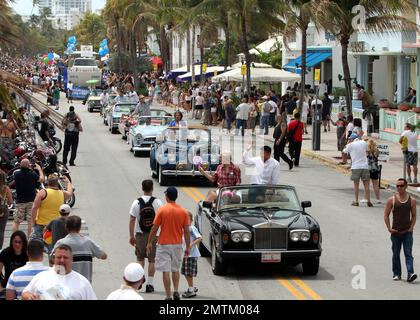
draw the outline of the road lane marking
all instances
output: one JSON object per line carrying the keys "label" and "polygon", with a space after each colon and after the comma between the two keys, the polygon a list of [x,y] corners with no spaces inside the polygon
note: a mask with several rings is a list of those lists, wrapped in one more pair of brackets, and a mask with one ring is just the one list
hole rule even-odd
{"label": "road lane marking", "polygon": [[[291,279],[301,290],[314,300],[322,300],[322,298],[314,291],[302,280],[295,276],[292,276]],[[294,296],[299,300],[307,300],[306,296],[288,280],[284,279],[277,279],[278,282],[284,287]],[[206,197],[196,188],[182,188],[190,197],[197,201],[197,197],[201,198],[203,201]]]}
{"label": "road lane marking", "polygon": [[181,190],[185,193],[196,202],[197,202],[201,201],[195,196],[197,195],[193,194],[189,188],[182,187]]}
{"label": "road lane marking", "polygon": [[189,188],[198,198],[204,201],[207,198],[196,188]]}
{"label": "road lane marking", "polygon": [[277,279],[278,282],[290,292],[293,296],[299,300],[307,300],[307,298],[286,279]]}
{"label": "road lane marking", "polygon": [[322,300],[322,298],[315,292],[302,280],[296,277],[292,277],[293,282],[300,287],[301,291],[302,290],[310,297],[314,300]]}

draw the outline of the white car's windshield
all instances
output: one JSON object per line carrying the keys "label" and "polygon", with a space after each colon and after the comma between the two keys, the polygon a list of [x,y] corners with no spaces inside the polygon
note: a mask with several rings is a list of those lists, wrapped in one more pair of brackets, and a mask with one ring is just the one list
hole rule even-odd
{"label": "white car's windshield", "polygon": [[224,188],[220,190],[218,200],[218,206],[219,210],[228,209],[232,209],[239,208],[237,209],[268,208],[276,208],[280,210],[301,210],[301,208],[296,193],[293,189],[285,188],[281,186],[277,187],[253,186],[251,187],[234,187]]}
{"label": "white car's windshield", "polygon": [[116,105],[114,109],[114,112],[125,113],[130,113],[134,110],[135,106],[133,105]]}
{"label": "white car's windshield", "polygon": [[140,125],[145,125],[162,126],[166,125],[170,122],[171,118],[167,117],[155,117],[151,116],[153,117],[140,117],[137,124]]}
{"label": "white car's windshield", "polygon": [[209,132],[205,130],[201,129],[182,128],[182,127],[178,129],[174,129],[168,128],[164,133],[165,141],[187,140],[190,142],[202,142],[209,141]]}

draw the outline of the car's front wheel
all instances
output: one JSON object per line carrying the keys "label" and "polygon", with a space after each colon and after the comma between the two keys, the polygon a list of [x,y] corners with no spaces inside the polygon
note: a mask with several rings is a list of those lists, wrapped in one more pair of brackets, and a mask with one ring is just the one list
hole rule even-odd
{"label": "car's front wheel", "polygon": [[302,262],[303,273],[306,275],[317,275],[317,274],[319,270],[319,265],[320,261],[319,257],[314,257],[316,258],[311,258],[307,259]]}
{"label": "car's front wheel", "polygon": [[212,270],[215,275],[217,275],[221,276],[225,275],[227,271],[227,267],[226,263],[221,262],[217,257],[216,248],[215,244],[213,243],[212,247],[211,256]]}

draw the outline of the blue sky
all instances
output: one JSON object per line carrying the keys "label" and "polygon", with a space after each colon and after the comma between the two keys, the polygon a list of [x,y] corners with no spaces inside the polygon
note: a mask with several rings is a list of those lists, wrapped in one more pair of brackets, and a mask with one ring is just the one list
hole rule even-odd
{"label": "blue sky", "polygon": [[[15,3],[12,3],[12,7],[18,14],[23,15],[30,15],[32,10],[32,0],[15,0]],[[94,11],[98,9],[102,9],[105,6],[106,0],[92,0],[92,10]],[[35,8],[34,13],[37,13],[37,10]]]}

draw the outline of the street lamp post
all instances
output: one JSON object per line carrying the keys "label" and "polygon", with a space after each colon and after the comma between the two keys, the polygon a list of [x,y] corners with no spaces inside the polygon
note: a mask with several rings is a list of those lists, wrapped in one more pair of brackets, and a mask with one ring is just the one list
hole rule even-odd
{"label": "street lamp post", "polygon": [[[245,81],[245,76],[246,75],[242,74],[242,86],[241,95],[241,99],[244,95]],[[241,57],[241,59],[242,67],[245,63],[245,61],[243,57]]]}

